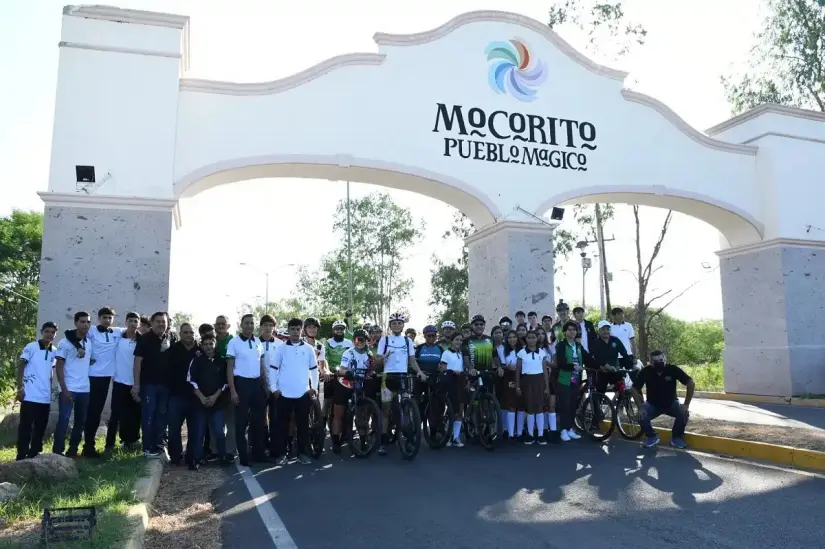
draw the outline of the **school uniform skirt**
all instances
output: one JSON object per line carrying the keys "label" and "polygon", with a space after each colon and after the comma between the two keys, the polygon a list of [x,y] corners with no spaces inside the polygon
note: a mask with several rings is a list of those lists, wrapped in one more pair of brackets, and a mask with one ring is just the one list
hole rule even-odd
{"label": "school uniform skirt", "polygon": [[522,375],[520,379],[520,388],[525,401],[524,406],[524,410],[529,414],[533,414],[542,413],[544,408],[545,398],[544,392],[545,388],[544,373],[534,374]]}
{"label": "school uniform skirt", "polygon": [[505,369],[504,376],[500,378],[501,388],[499,399],[499,403],[502,410],[515,410],[519,408],[519,402],[520,398],[515,389],[515,371]]}

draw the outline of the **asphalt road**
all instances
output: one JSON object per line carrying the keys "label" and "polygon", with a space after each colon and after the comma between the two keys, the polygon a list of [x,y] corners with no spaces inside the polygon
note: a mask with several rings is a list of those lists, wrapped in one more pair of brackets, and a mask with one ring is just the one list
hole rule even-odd
{"label": "asphalt road", "polygon": [[[583,440],[559,446],[512,446],[489,453],[475,446],[434,451],[423,448],[415,462],[403,462],[395,449],[386,457],[372,456],[366,460],[328,454],[308,467],[294,463],[253,472],[299,549],[381,549],[392,548],[498,549],[506,547],[557,549],[613,549],[624,546],[642,549],[682,548],[695,549],[747,549],[825,546],[822,519],[825,506],[825,477],[722,458],[667,449],[643,450],[635,444],[617,441],[605,449]],[[223,547],[230,549],[272,548],[272,541],[238,473],[217,494],[218,508],[224,518]]]}

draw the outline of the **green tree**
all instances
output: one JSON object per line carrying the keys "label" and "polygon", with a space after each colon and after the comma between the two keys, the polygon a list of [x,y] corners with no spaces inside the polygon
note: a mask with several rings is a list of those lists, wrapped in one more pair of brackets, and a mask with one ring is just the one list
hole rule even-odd
{"label": "green tree", "polygon": [[[385,325],[391,312],[408,296],[414,280],[403,276],[401,267],[408,251],[419,242],[424,224],[414,220],[409,209],[396,205],[388,193],[371,193],[365,197],[350,201],[353,296],[353,313],[358,317]],[[343,317],[348,307],[348,262],[346,246],[342,246],[324,256],[318,270],[299,269],[298,291],[301,295],[312,296],[309,304],[317,310],[321,310]],[[346,201],[342,200],[338,204],[333,221],[333,232],[341,242],[346,243]]]}
{"label": "green tree", "polygon": [[296,298],[288,298],[275,301],[270,301],[267,305],[261,300],[249,303],[245,303],[240,306],[237,311],[237,318],[239,319],[246,314],[251,314],[255,317],[255,322],[258,323],[263,315],[268,314],[274,317],[278,322],[278,327],[285,327],[289,319],[297,317],[303,319],[313,315],[318,316],[324,316],[317,313],[312,313],[305,308],[305,304]]}
{"label": "green tree", "polygon": [[825,3],[821,0],[766,0],[768,14],[761,29],[757,34],[748,69],[742,75],[722,77],[722,81],[732,110],[736,114],[765,103],[775,103],[790,106],[825,111],[825,27]]}
{"label": "green tree", "polygon": [[40,271],[43,223],[43,215],[39,212],[26,212],[14,210],[9,216],[0,217],[0,402],[7,402],[12,395],[14,388],[16,363],[23,346],[37,337],[38,282]]}
{"label": "green tree", "polygon": [[[192,324],[193,318],[191,314],[189,313],[179,311],[172,314],[171,317],[172,326],[175,330],[179,330],[181,325],[187,323]],[[193,327],[197,329],[197,326]]]}

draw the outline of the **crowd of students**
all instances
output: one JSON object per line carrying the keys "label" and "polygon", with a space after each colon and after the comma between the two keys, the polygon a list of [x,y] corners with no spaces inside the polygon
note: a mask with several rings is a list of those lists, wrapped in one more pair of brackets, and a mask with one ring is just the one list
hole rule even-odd
{"label": "crowd of students", "polygon": [[[172,332],[167,312],[155,312],[149,319],[129,311],[123,328],[114,328],[115,310],[101,307],[95,327],[87,312],[76,312],[72,329],[54,346],[58,326],[50,321],[42,325],[40,339],[25,346],[18,364],[18,399],[21,403],[17,459],[31,458],[43,451],[43,440],[51,408],[53,376],[58,388],[58,418],[52,452],[72,457],[100,458],[94,442],[111,387],[111,405],[103,455],[114,452],[118,434],[122,448],[141,451],[149,458],[166,454],[173,464],[187,463],[192,470],[208,460],[230,465],[237,453],[240,465],[273,461],[283,465],[294,451],[300,463],[308,463],[308,415],[312,399],[320,395],[323,382],[323,412],[330,427],[333,452],[341,452],[341,415],[350,393],[335,371],[359,363],[384,373],[370,395],[387,406],[397,386],[394,379],[411,371],[422,381],[439,370],[452,372],[449,394],[459,411],[466,379],[486,370],[495,370],[505,438],[532,443],[580,439],[572,423],[584,368],[598,370],[597,385],[603,391],[616,380],[618,366],[635,362],[634,331],[619,308],[613,311],[613,324],[601,320],[597,327],[583,318],[584,310],[576,307],[571,320],[566,303],[558,303],[556,320],[547,314],[539,321],[537,313],[516,313],[515,322],[504,316],[487,334],[485,318],[478,315],[459,329],[451,321],[423,328],[424,341],[416,346],[414,329],[402,334],[405,319],[399,314],[391,315],[387,336],[380,327],[367,325],[352,332],[342,320],[333,323],[333,336],[323,343],[317,339],[320,323],[314,318],[289,320],[285,331],[276,331],[277,320],[265,314],[256,327],[253,315],[242,316],[237,336],[230,334],[227,318],[219,315],[213,324],[199,325],[198,333],[186,322]],[[652,365],[640,373],[635,384],[648,386],[648,400],[642,411],[648,446],[658,443],[649,420],[663,412],[677,417],[673,443],[680,447],[692,391],[692,381],[680,368],[665,364],[661,352],[652,357]],[[462,447],[461,420],[456,418],[450,444]],[[690,386],[684,405],[676,399],[676,380]],[[188,444],[183,448],[182,425],[187,424]],[[428,385],[421,383],[414,392],[421,398]],[[385,453],[386,431],[379,452]]]}

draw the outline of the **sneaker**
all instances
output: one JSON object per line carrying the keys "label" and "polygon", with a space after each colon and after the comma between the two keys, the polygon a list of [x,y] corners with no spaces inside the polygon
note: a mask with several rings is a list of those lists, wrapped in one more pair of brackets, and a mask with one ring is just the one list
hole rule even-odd
{"label": "sneaker", "polygon": [[312,463],[311,459],[307,455],[303,454],[299,454],[297,458],[297,460],[300,464],[304,465],[308,465]]}
{"label": "sneaker", "polygon": [[143,452],[143,456],[146,458],[158,458],[161,456],[160,452],[159,452],[155,450],[147,450]]}
{"label": "sneaker", "polygon": [[451,447],[453,443],[452,439],[448,439],[448,441],[446,443],[446,447]]}
{"label": "sneaker", "polygon": [[196,463],[190,463],[188,467],[188,470],[191,471],[195,471],[195,472],[199,470],[199,465]]}
{"label": "sneaker", "polygon": [[288,456],[285,454],[276,459],[276,465],[283,466],[287,465],[288,461]]}
{"label": "sneaker", "polygon": [[217,453],[213,453],[210,451],[205,457],[203,461],[207,462],[207,463],[216,461],[219,457]]}
{"label": "sneaker", "polygon": [[535,440],[533,436],[528,435],[524,437],[523,443],[526,445],[531,445],[535,443]]}
{"label": "sneaker", "polygon": [[581,435],[577,433],[574,429],[570,429],[567,433],[568,433],[568,437],[573,440],[577,440],[581,438]]}
{"label": "sneaker", "polygon": [[658,436],[659,435],[655,435],[647,438],[647,440],[642,444],[646,448],[650,448],[654,447],[659,444],[660,440]]}
{"label": "sneaker", "polygon": [[234,463],[234,456],[230,455],[227,455],[220,458],[219,462],[220,466],[224,466],[222,467],[228,466]]}
{"label": "sneaker", "polygon": [[570,431],[564,430],[562,430],[560,436],[561,441],[566,442],[570,441],[571,439],[569,432]]}
{"label": "sneaker", "polygon": [[547,445],[547,440],[545,436],[544,435],[540,435],[537,439],[537,443],[542,446]]}
{"label": "sneaker", "polygon": [[387,455],[387,451],[384,445],[383,444],[379,447],[378,452],[378,454],[381,456],[385,456]]}
{"label": "sneaker", "polygon": [[671,446],[678,449],[686,449],[687,447],[686,443],[680,438],[673,438],[671,442]]}
{"label": "sneaker", "polygon": [[452,441],[452,445],[450,446],[457,448],[463,448],[464,446],[463,442],[459,439],[456,439]]}

